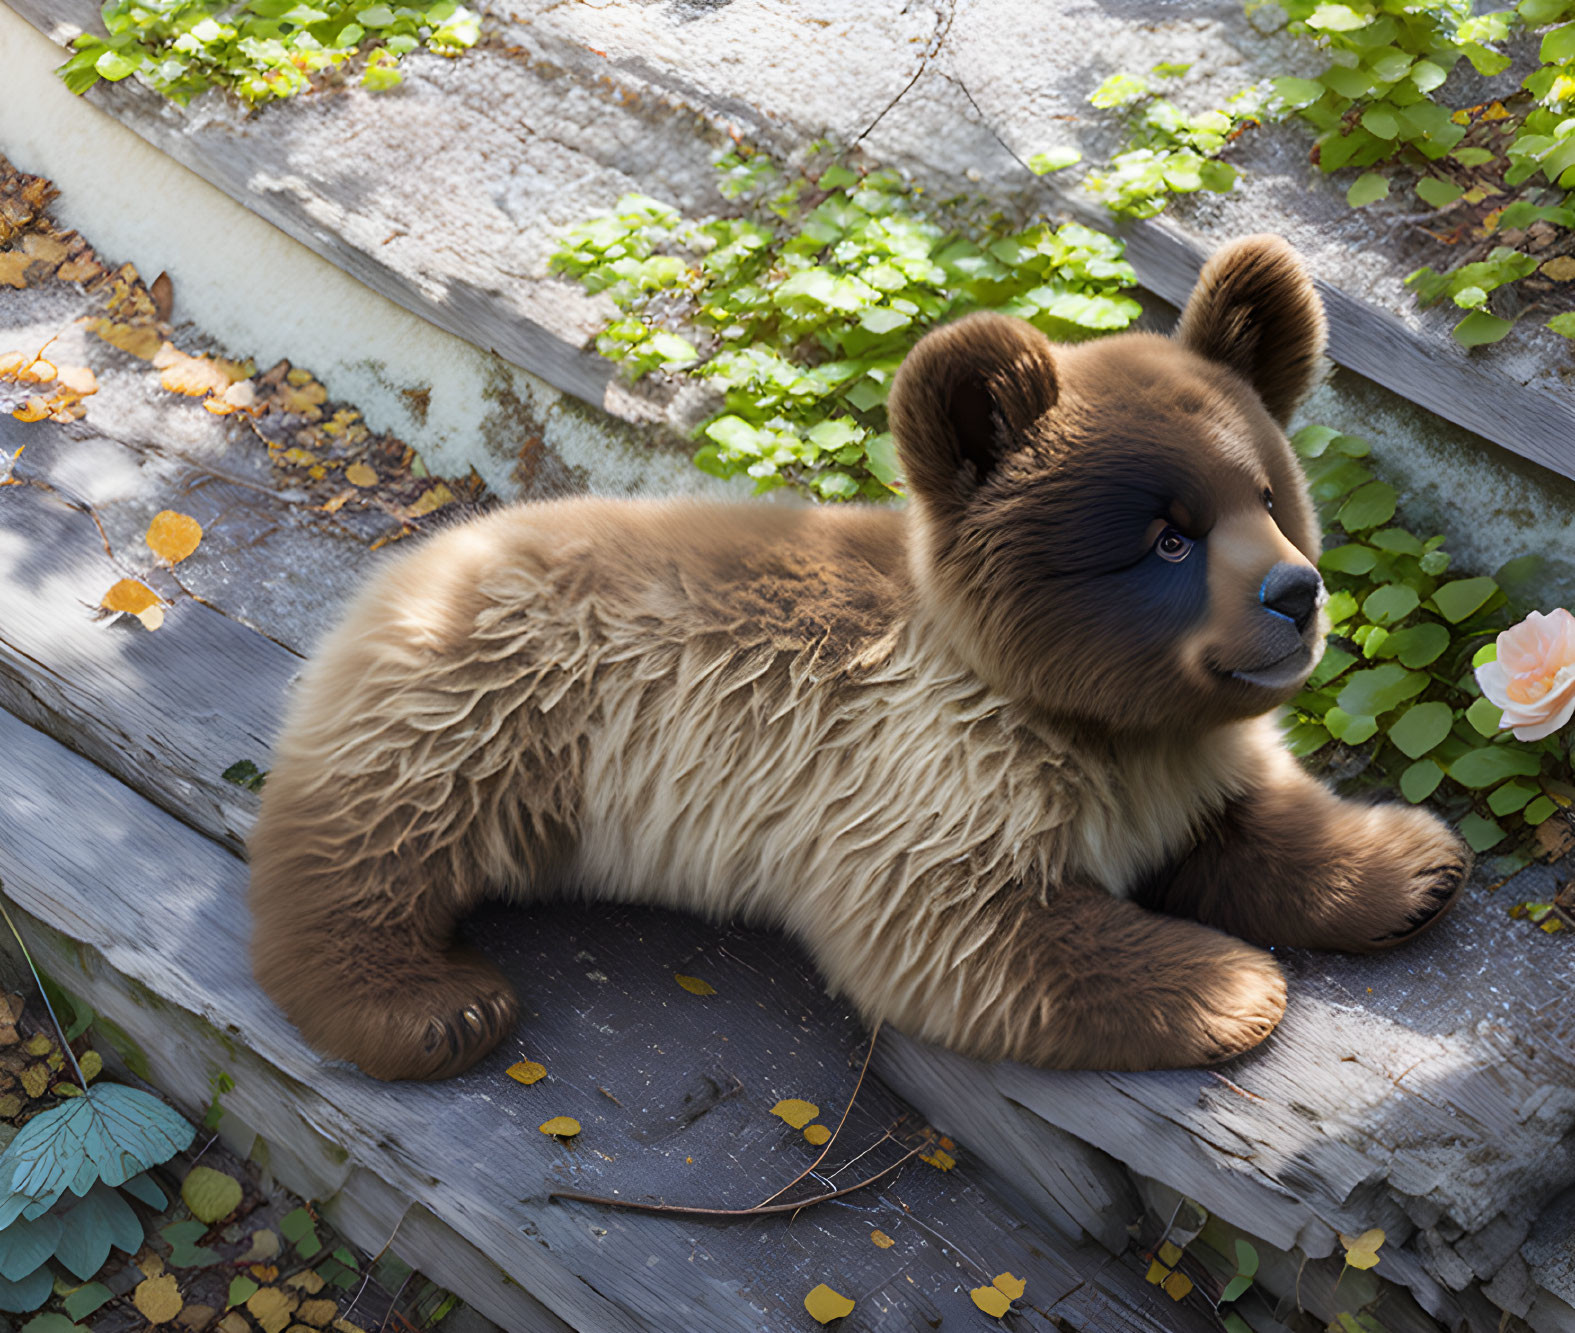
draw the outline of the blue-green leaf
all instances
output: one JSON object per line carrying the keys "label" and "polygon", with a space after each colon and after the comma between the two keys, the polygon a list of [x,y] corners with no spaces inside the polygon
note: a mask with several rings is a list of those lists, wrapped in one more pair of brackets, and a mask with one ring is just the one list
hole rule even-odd
{"label": "blue-green leaf", "polygon": [[53,1292],[53,1274],[47,1266],[42,1266],[16,1283],[0,1276],[0,1310],[15,1313],[27,1312],[38,1308]]}
{"label": "blue-green leaf", "polygon": [[13,1282],[20,1282],[53,1255],[61,1234],[61,1222],[57,1217],[47,1214],[36,1219],[16,1218],[0,1232],[0,1276]]}
{"label": "blue-green leaf", "polygon": [[61,1215],[62,1233],[54,1257],[80,1279],[85,1281],[93,1277],[107,1260],[111,1246],[133,1255],[140,1247],[144,1239],[142,1226],[135,1213],[116,1190],[99,1183],[77,1204]]}

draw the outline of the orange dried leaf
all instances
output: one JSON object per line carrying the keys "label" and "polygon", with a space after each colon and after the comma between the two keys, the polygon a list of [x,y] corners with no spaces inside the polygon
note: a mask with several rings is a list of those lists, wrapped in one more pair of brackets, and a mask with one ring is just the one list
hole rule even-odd
{"label": "orange dried leaf", "polygon": [[536,1083],[545,1077],[547,1072],[542,1064],[532,1061],[520,1061],[510,1066],[506,1072],[509,1077],[522,1084],[528,1085]]}
{"label": "orange dried leaf", "polygon": [[830,1137],[830,1132],[827,1127],[819,1124],[812,1124],[803,1129],[804,1137],[809,1143],[815,1146],[820,1146],[826,1143]]}
{"label": "orange dried leaf", "polygon": [[100,606],[109,611],[136,615],[149,630],[158,629],[162,623],[164,611],[159,598],[142,583],[134,579],[121,579],[106,592]]}
{"label": "orange dried leaf", "polygon": [[971,1289],[970,1295],[975,1305],[988,1315],[998,1319],[1004,1316],[1010,1311],[1010,1299],[996,1287],[992,1285]]}
{"label": "orange dried leaf", "polygon": [[675,973],[675,979],[681,988],[692,994],[700,996],[707,996],[716,994],[715,988],[705,981],[696,977]]}
{"label": "orange dried leaf", "polygon": [[949,1171],[955,1167],[956,1161],[952,1156],[941,1149],[937,1148],[932,1153],[919,1155],[921,1160],[943,1171]]}
{"label": "orange dried leaf", "polygon": [[24,422],[31,422],[41,420],[50,415],[52,410],[48,400],[39,396],[32,396],[23,405],[12,412],[14,418]]}
{"label": "orange dried leaf", "polygon": [[878,1248],[887,1249],[891,1248],[895,1243],[893,1239],[881,1230],[875,1229],[869,1234],[872,1241]]}
{"label": "orange dried leaf", "polygon": [[91,396],[99,390],[94,372],[89,367],[62,365],[56,369],[56,379],[63,385],[79,397]]}
{"label": "orange dried leaf", "polygon": [[320,405],[326,401],[327,393],[324,386],[308,378],[304,384],[297,385],[293,380],[297,372],[292,370],[287,377],[291,382],[279,387],[272,402],[282,411],[307,416],[314,420],[320,416]]}
{"label": "orange dried leaf", "polygon": [[201,525],[194,519],[177,511],[163,510],[156,514],[151,522],[145,538],[147,545],[160,560],[172,565],[180,563],[194,552],[202,540],[203,532]]}
{"label": "orange dried leaf", "polygon": [[154,359],[154,366],[161,369],[161,383],[165,389],[188,396],[221,395],[230,387],[232,379],[224,365],[208,357],[193,357],[181,352],[167,342],[162,345]]}
{"label": "orange dried leaf", "polygon": [[1182,1301],[1193,1289],[1194,1285],[1190,1278],[1177,1270],[1169,1274],[1160,1285],[1165,1292],[1175,1301]]}
{"label": "orange dried leaf", "polygon": [[823,1325],[846,1316],[855,1308],[855,1301],[844,1296],[823,1283],[810,1290],[804,1300],[805,1309],[817,1322]]}
{"label": "orange dried leaf", "polygon": [[456,498],[445,483],[441,482],[430,488],[412,505],[405,510],[406,517],[417,518],[426,516],[452,502]]}
{"label": "orange dried leaf", "polygon": [[1026,1280],[1015,1277],[1011,1272],[1007,1271],[995,1276],[993,1280],[993,1285],[1011,1300],[1020,1299],[1024,1294],[1026,1287]]}
{"label": "orange dried leaf", "polygon": [[26,287],[25,271],[33,260],[22,251],[0,252],[0,283],[20,290]]}
{"label": "orange dried leaf", "polygon": [[56,238],[35,232],[22,237],[22,248],[31,259],[43,262],[53,268],[66,258],[68,247]]}
{"label": "orange dried leaf", "polygon": [[571,1138],[581,1133],[581,1125],[576,1119],[566,1116],[559,1116],[548,1120],[539,1127],[540,1131],[544,1134],[561,1138]]}
{"label": "orange dried leaf", "polygon": [[776,1115],[794,1129],[801,1130],[819,1116],[819,1107],[805,1100],[793,1098],[780,1100],[772,1109],[772,1114]]}
{"label": "orange dried leaf", "polygon": [[363,461],[357,461],[346,467],[344,473],[346,480],[356,487],[366,488],[377,485],[379,479],[376,471],[369,465]]}
{"label": "orange dried leaf", "polygon": [[27,383],[44,384],[55,381],[57,373],[55,365],[42,357],[35,357],[32,361],[15,372],[15,376],[19,381]]}
{"label": "orange dried leaf", "polygon": [[102,266],[97,263],[91,250],[87,250],[63,264],[56,271],[57,280],[82,284],[103,273]]}
{"label": "orange dried leaf", "polygon": [[279,456],[284,461],[295,466],[308,468],[317,464],[319,460],[316,455],[303,448],[296,446],[283,451]]}
{"label": "orange dried leaf", "polygon": [[106,318],[100,318],[89,326],[102,340],[141,359],[151,361],[156,357],[163,343],[155,327],[144,325],[135,326],[115,322]]}

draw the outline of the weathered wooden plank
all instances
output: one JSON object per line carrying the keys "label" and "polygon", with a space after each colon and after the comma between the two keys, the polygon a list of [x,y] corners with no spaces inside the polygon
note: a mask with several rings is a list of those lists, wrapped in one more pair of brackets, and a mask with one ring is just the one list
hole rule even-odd
{"label": "weathered wooden plank", "polygon": [[[401,97],[375,103],[353,92],[321,107],[306,100],[247,118],[209,106],[202,117],[176,115],[133,80],[94,88],[91,100],[151,142],[381,294],[597,405],[608,404],[609,366],[583,350],[591,307],[541,276],[552,226],[634,188],[687,204],[704,197],[710,145],[741,124],[776,148],[792,149],[830,130],[851,140],[881,120],[873,142],[909,168],[965,190],[989,171],[992,186],[1024,195],[1108,229],[1112,220],[1089,197],[1050,178],[1034,183],[1006,156],[1001,135],[1018,137],[1024,125],[987,125],[956,71],[977,64],[990,39],[980,18],[886,5],[883,25],[864,15],[863,43],[834,40],[768,5],[760,7],[761,30],[775,27],[815,49],[812,63],[746,41],[732,16],[712,39],[748,45],[759,62],[713,60],[700,43],[674,41],[650,22],[610,16],[599,22],[544,4],[495,16],[498,41],[450,65],[412,62]],[[1324,280],[1332,359],[1541,465],[1575,478],[1575,402],[1557,388],[1529,384],[1494,352],[1467,354],[1435,326],[1415,327]],[[1163,219],[1122,226],[1141,283],[1175,303],[1190,290],[1204,255],[1217,241]],[[92,0],[9,0],[45,33],[61,34],[97,23]],[[402,190],[385,163],[407,160],[406,142],[430,138],[445,143],[440,172],[454,188],[427,187],[435,162],[423,156],[423,179]],[[498,168],[469,144],[504,134],[536,188],[528,198],[490,178]],[[937,137],[935,108],[906,111],[932,88],[943,90],[948,135]],[[465,250],[450,243],[451,236],[497,236],[496,244]],[[358,148],[352,160],[338,150],[352,140]]]}
{"label": "weathered wooden plank", "polygon": [[[769,935],[716,929],[669,914],[562,907],[532,914],[490,909],[468,931],[521,986],[533,1014],[517,1037],[476,1070],[444,1086],[384,1085],[316,1060],[251,982],[246,965],[243,864],[47,737],[0,713],[1,875],[50,971],[125,1028],[144,1051],[152,1079],[197,1110],[218,1067],[236,1079],[224,1104],[268,1145],[271,1167],[297,1188],[333,1197],[352,1189],[345,1215],[390,1220],[355,1173],[374,1174],[411,1205],[428,1209],[466,1243],[432,1233],[444,1279],[494,1319],[502,1308],[476,1292],[473,1246],[570,1326],[594,1330],[779,1327],[800,1317],[803,1294],[822,1280],[858,1298],[884,1291],[857,1327],[908,1328],[923,1310],[953,1321],[973,1309],[966,1290],[1007,1269],[1027,1278],[1033,1295],[1020,1326],[1050,1331],[1047,1311],[1091,1282],[1126,1304],[1129,1323],[1153,1331],[1202,1327],[1188,1314],[1165,1317],[1140,1280],[1112,1276],[1105,1251],[1036,1234],[1001,1209],[974,1172],[911,1164],[870,1192],[800,1216],[724,1221],[652,1217],[545,1199],[557,1187],[747,1207],[810,1161],[815,1150],[768,1112],[780,1096],[810,1096],[831,1119],[853,1088],[860,1034],[854,1018],[819,992],[807,960]],[[906,1109],[875,1080],[868,1081],[844,1131],[859,1152],[875,1144]],[[549,1079],[528,1089],[504,1077],[504,1066],[526,1054],[545,1063]],[[554,1114],[573,1114],[585,1129],[568,1147],[534,1130]],[[675,969],[704,975],[718,995],[702,1001],[671,981]],[[856,1171],[899,1155],[890,1142],[868,1154]],[[888,1250],[870,1242],[875,1227],[894,1239]]]}

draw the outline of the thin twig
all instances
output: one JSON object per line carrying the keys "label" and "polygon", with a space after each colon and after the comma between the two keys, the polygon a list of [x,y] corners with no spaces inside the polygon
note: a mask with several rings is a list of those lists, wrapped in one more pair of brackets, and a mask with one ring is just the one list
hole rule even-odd
{"label": "thin twig", "polygon": [[[19,946],[59,1037],[61,1047],[71,1062],[84,1096],[89,1094],[88,1084],[66,1037],[65,1030],[54,1011],[28,949],[3,902],[0,902],[0,911]],[[3,881],[0,881],[0,891],[3,891]]]}
{"label": "thin twig", "polygon": [[865,1188],[904,1165],[926,1147],[924,1142],[912,1148],[901,1158],[867,1178],[853,1185],[794,1202],[737,1209],[686,1206],[652,1203],[566,1191],[552,1192],[547,1196],[549,1200],[566,1199],[646,1212],[673,1215],[747,1217],[793,1212],[838,1198]]}
{"label": "thin twig", "polygon": [[759,1206],[764,1206],[772,1203],[814,1171],[825,1159],[834,1147],[860,1092],[883,1020],[878,1020],[872,1030],[863,1064],[857,1081],[836,1128],[822,1149],[820,1155],[795,1178],[762,1201]]}

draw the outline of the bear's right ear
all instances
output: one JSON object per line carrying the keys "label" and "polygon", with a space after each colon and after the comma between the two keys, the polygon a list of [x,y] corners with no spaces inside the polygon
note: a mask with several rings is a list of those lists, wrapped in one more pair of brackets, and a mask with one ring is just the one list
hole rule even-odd
{"label": "bear's right ear", "polygon": [[934,505],[948,507],[964,505],[999,462],[1021,442],[1024,434],[1054,405],[1058,394],[1050,341],[1027,321],[982,311],[927,333],[905,358],[897,374],[888,402],[889,419],[911,492]]}

